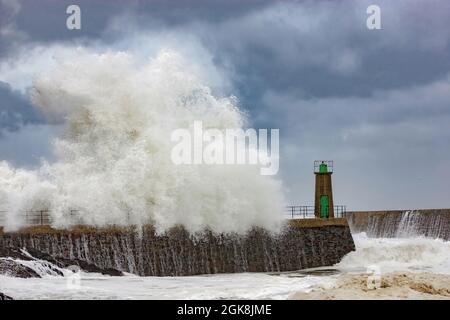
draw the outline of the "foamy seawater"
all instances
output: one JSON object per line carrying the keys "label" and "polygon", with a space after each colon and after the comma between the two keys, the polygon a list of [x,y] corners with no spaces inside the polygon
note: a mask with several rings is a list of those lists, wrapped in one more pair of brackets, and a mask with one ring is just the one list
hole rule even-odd
{"label": "foamy seawater", "polygon": [[439,239],[434,239],[422,237],[398,238],[368,238],[365,233],[359,233],[353,235],[356,247],[356,251],[350,253],[343,258],[335,267],[344,272],[366,271],[368,267],[377,266],[381,272],[408,271],[421,271],[435,273],[450,274],[450,242]]}
{"label": "foamy seawater", "polygon": [[246,273],[242,274],[229,274],[183,277],[139,277],[131,276],[119,277],[97,276],[82,276],[81,287],[69,289],[67,285],[67,278],[59,277],[47,277],[39,279],[23,279],[0,276],[0,291],[12,296],[16,299],[285,299],[294,291],[304,291],[324,281],[321,277],[308,276],[300,278],[285,276],[275,276],[264,274],[255,274]]}

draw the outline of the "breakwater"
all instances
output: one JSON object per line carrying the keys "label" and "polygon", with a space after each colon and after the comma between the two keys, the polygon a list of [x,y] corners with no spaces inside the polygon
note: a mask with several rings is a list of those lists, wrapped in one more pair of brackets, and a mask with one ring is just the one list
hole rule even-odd
{"label": "breakwater", "polygon": [[438,238],[446,240],[450,240],[450,209],[421,209],[419,210],[402,210],[380,211],[347,212],[346,217],[350,226],[352,233],[366,232],[369,237],[381,237],[394,238],[422,236],[433,238]]}
{"label": "breakwater", "polygon": [[289,271],[336,264],[345,255],[355,249],[353,240],[346,220],[341,218],[325,220],[315,219],[291,220],[280,234],[272,234],[265,230],[256,228],[244,235],[232,234],[214,234],[209,232],[193,235],[180,227],[174,228],[163,234],[157,234],[150,225],[138,230],[132,227],[126,228],[108,228],[98,229],[80,226],[69,230],[55,230],[48,226],[32,227],[16,232],[7,233],[0,230],[0,246],[11,247],[30,248],[60,258],[85,261],[104,269],[111,268],[143,276],[181,276],[203,274],[247,272],[268,272]]}

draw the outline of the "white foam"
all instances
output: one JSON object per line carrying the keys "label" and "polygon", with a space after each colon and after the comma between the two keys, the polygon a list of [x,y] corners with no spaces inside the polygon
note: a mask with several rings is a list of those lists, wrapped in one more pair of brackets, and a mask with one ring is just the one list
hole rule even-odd
{"label": "white foam", "polygon": [[370,266],[378,266],[382,272],[397,271],[425,271],[437,273],[450,273],[450,243],[440,239],[434,239],[421,237],[407,238],[368,238],[365,233],[353,234],[356,247],[356,251],[350,253],[343,258],[341,262],[336,265],[339,269],[346,270],[363,270]]}
{"label": "white foam", "polygon": [[206,227],[218,232],[244,232],[252,226],[261,226],[274,230],[278,228],[282,220],[281,208],[283,203],[280,182],[270,177],[260,176],[258,166],[233,165],[174,165],[170,159],[171,148],[170,133],[177,128],[188,128],[196,120],[202,120],[204,127],[224,129],[245,127],[246,118],[238,108],[234,97],[216,98],[206,85],[202,84],[194,69],[178,54],[171,51],[162,51],[158,56],[143,64],[136,61],[132,55],[120,51],[97,55],[81,49],[74,58],[60,62],[52,71],[42,73],[35,79],[32,100],[53,122],[64,121],[66,129],[63,135],[54,141],[56,159],[55,163],[44,163],[38,170],[32,171],[14,168],[5,162],[0,163],[0,195],[1,209],[9,212],[6,218],[7,228],[14,229],[23,224],[22,211],[50,209],[54,226],[63,227],[78,223],[100,226],[108,224],[120,225],[153,223],[161,231],[180,223],[194,233]]}
{"label": "white foam", "polygon": [[189,299],[285,299],[294,292],[301,291],[307,291],[320,283],[324,284],[332,279],[311,276],[303,277],[273,276],[259,273],[253,274],[242,273],[244,274],[229,274],[183,277],[132,277],[82,276],[79,289],[67,289],[67,278],[59,277],[48,277],[40,279],[24,279],[8,277],[0,275],[0,290],[16,299]]}

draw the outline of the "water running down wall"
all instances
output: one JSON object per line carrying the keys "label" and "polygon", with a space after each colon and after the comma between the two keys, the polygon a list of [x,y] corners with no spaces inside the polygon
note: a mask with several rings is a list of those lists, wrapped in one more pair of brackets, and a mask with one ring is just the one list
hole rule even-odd
{"label": "water running down wall", "polygon": [[358,212],[347,212],[346,217],[353,234],[357,233],[364,232],[370,237],[385,238],[398,238],[422,236],[432,238],[438,238],[446,240],[450,240],[450,209],[428,209],[424,210],[408,210],[386,211]]}
{"label": "water running down wall", "polygon": [[106,229],[80,228],[70,231],[56,230],[49,228],[32,228],[21,232],[0,234],[0,246],[10,246],[32,248],[58,257],[83,260],[96,265],[101,268],[112,268],[144,276],[178,276],[221,273],[290,271],[314,267],[333,265],[341,260],[343,256],[355,249],[350,230],[343,219],[335,219],[336,223],[331,222],[316,224],[310,221],[305,225],[292,221],[281,234],[272,234],[263,229],[256,228],[244,235],[232,234],[215,234],[207,232],[194,236],[182,228],[174,228],[159,236],[151,226],[143,227],[141,235],[131,228],[114,228]]}

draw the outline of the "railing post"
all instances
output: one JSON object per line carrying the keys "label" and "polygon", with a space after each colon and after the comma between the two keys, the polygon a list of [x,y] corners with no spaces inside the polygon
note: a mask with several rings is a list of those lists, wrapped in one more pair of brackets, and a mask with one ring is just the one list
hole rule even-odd
{"label": "railing post", "polygon": [[[290,213],[291,218],[294,219],[298,216],[298,219],[315,218],[315,206],[301,205],[290,205],[285,207],[283,213],[287,219],[287,215]],[[347,211],[347,205],[334,205],[334,218],[345,218]],[[130,212],[127,213],[127,217],[130,221]]]}

